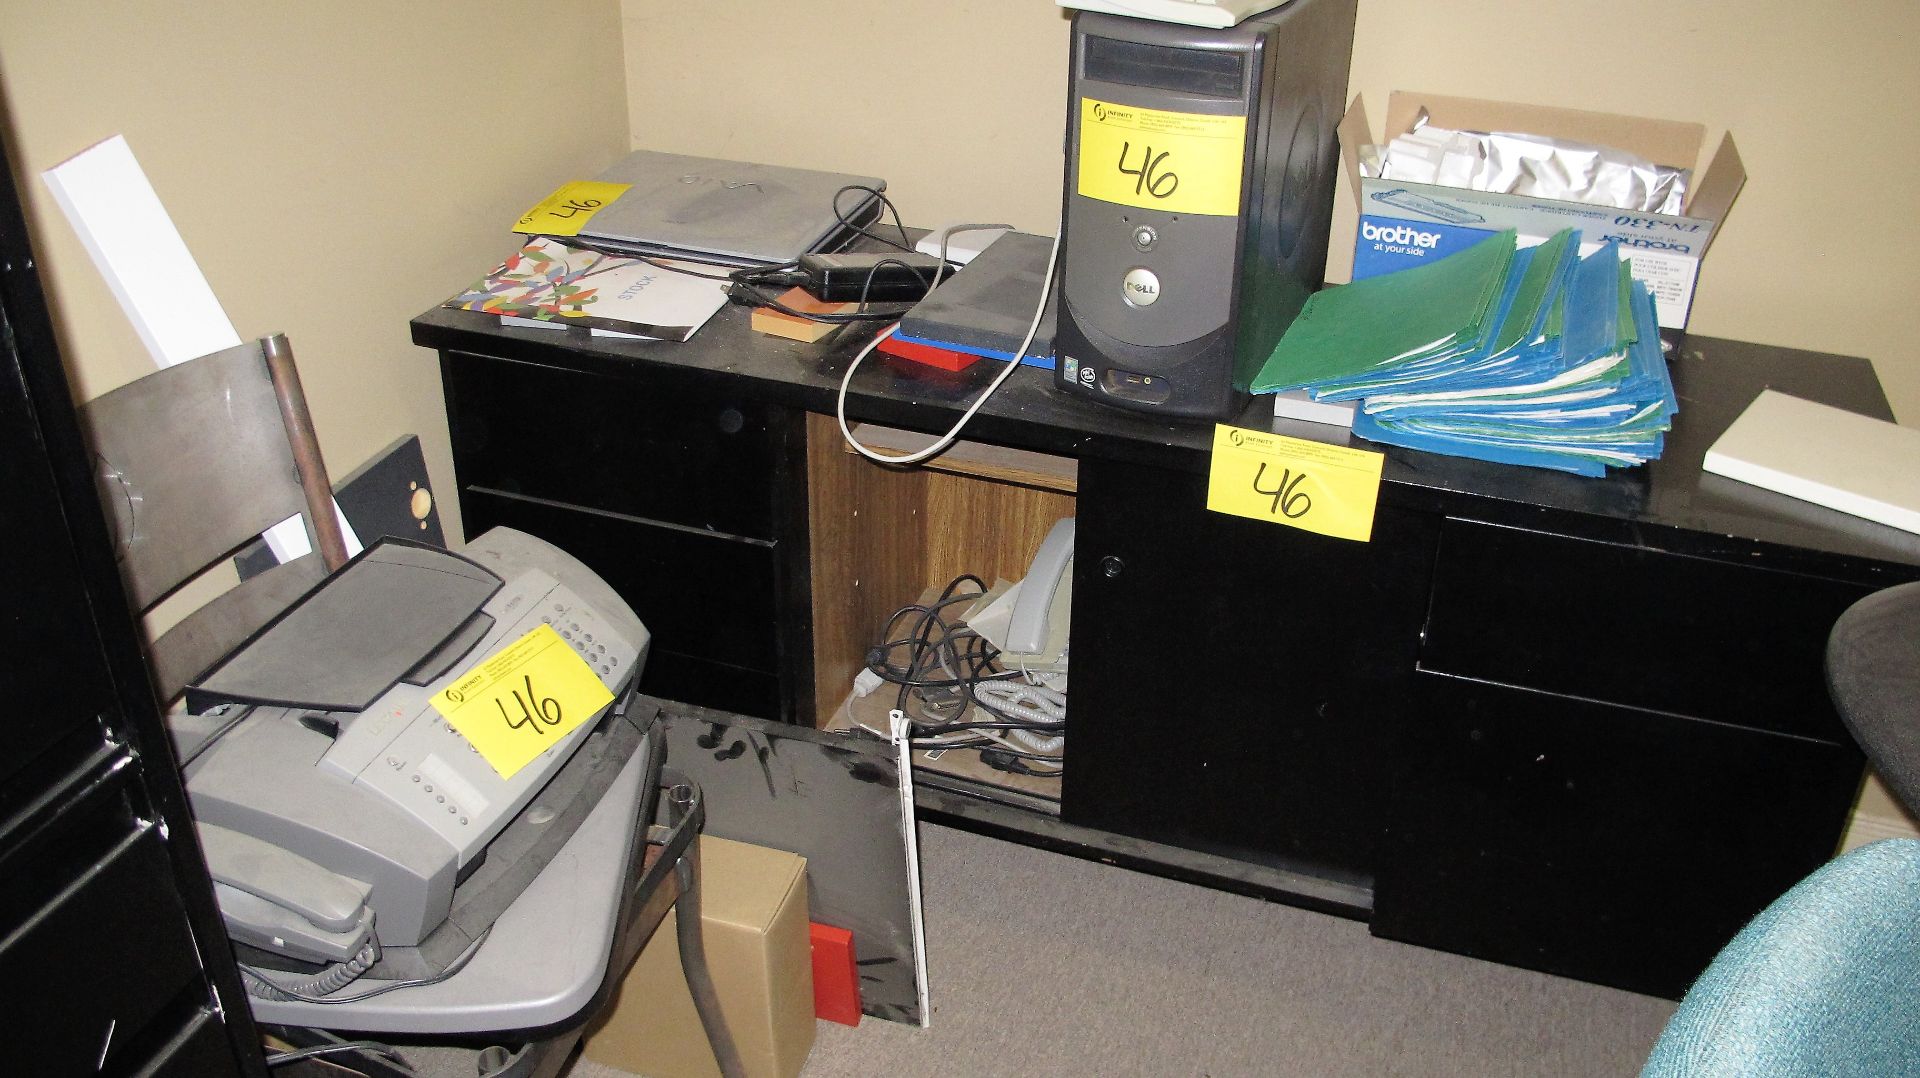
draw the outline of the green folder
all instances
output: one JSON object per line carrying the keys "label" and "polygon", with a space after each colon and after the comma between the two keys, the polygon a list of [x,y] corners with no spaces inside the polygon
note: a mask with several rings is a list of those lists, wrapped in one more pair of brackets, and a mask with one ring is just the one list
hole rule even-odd
{"label": "green folder", "polygon": [[1535,328],[1543,322],[1542,306],[1563,294],[1555,286],[1578,253],[1573,251],[1575,231],[1563,229],[1535,248],[1514,300],[1492,343],[1491,354],[1498,355],[1514,350],[1527,343]]}
{"label": "green folder", "polygon": [[1319,291],[1309,300],[1251,383],[1253,392],[1286,391],[1362,374],[1384,364],[1410,361],[1430,355],[1477,347],[1492,328],[1487,324],[1514,255],[1517,233],[1509,228],[1455,254],[1432,263]]}

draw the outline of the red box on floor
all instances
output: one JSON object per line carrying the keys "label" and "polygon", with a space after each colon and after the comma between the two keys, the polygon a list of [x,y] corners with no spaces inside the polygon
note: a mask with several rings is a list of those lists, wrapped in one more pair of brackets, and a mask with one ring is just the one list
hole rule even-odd
{"label": "red box on floor", "polygon": [[851,931],[811,921],[809,925],[813,974],[815,1013],[817,1018],[857,1027],[862,1014],[858,973]]}

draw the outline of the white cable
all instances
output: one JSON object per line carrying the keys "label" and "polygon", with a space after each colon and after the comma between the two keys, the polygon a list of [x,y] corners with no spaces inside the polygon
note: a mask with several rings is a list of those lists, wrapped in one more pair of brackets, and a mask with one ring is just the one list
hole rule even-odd
{"label": "white cable", "polygon": [[1064,747],[1065,735],[1044,736],[1028,730],[1018,728],[1008,731],[1012,738],[1023,743],[1031,751],[1048,754],[1056,754],[1062,751]]}
{"label": "white cable", "polygon": [[981,681],[973,686],[974,697],[983,706],[996,713],[1017,721],[1057,724],[1066,720],[1066,697],[1057,691],[1016,680]]}
{"label": "white cable", "polygon": [[[955,748],[978,748],[989,743],[996,744],[1013,751],[1032,762],[1037,762],[1050,767],[1061,767],[1061,760],[1057,751],[1036,750],[1008,738],[1005,731],[983,730],[974,730],[933,737],[916,737],[910,740],[915,751],[932,751]],[[1059,740],[1064,741],[1064,735]]]}
{"label": "white cable", "polygon": [[[1054,690],[1017,681],[996,681],[976,684],[973,688],[974,698],[987,710],[1016,721],[1063,723],[1066,718],[1066,696]],[[1015,739],[1036,752],[1057,753],[1064,747],[1065,733],[1048,736],[1034,731],[1016,728],[1007,732]]]}
{"label": "white cable", "polygon": [[[851,432],[846,418],[846,397],[854,372],[875,347],[898,328],[898,323],[891,324],[877,334],[851,361],[840,383],[836,409],[839,428],[848,445],[863,456],[876,462],[890,464],[916,464],[938,454],[950,446],[973,416],[1021,364],[1043,318],[1052,284],[1061,228],[1057,225],[1034,315],[1024,338],[1002,371],[968,408],[948,432],[933,443],[913,453],[895,456],[880,453],[857,441]],[[958,226],[945,230],[946,233],[1004,226]],[[946,265],[943,257],[940,269]]]}
{"label": "white cable", "polygon": [[[1052,757],[1041,762],[1053,767],[1062,767],[1061,753],[1064,748],[1065,734],[1048,738],[1020,728],[1006,731],[981,731],[990,739],[1017,753]],[[1049,742],[1045,747],[1036,742]]]}

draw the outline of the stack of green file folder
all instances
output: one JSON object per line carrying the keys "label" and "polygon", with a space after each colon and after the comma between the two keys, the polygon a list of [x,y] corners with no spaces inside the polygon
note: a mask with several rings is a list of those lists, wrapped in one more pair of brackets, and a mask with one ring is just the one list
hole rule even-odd
{"label": "stack of green file folder", "polygon": [[1660,347],[1652,295],[1630,273],[1612,242],[1581,258],[1579,232],[1565,229],[1540,245],[1520,250],[1510,229],[1438,262],[1325,290],[1313,296],[1253,381],[1254,392],[1304,390],[1316,401],[1358,401],[1353,430],[1368,440],[1447,454],[1596,475],[1658,457],[1678,406]]}

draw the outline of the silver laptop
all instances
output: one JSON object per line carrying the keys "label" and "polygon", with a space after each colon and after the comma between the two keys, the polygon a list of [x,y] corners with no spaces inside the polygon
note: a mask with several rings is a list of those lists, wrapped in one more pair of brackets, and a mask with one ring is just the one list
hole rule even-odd
{"label": "silver laptop", "polygon": [[863,225],[877,217],[884,179],[696,157],[643,150],[632,153],[596,179],[632,185],[617,200],[595,214],[579,232],[582,239],[611,250],[738,266],[763,266],[789,262],[806,252],[837,249],[855,234],[845,221]]}

